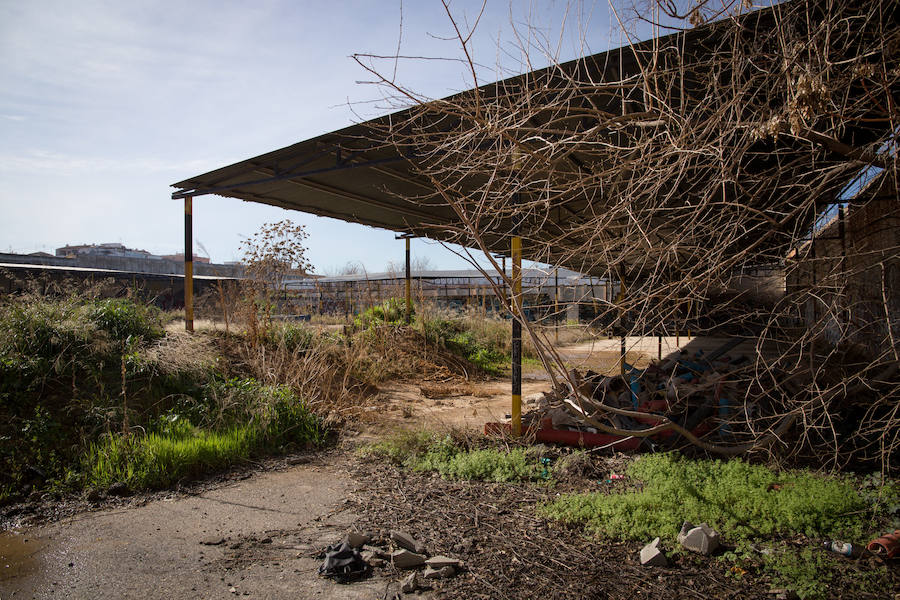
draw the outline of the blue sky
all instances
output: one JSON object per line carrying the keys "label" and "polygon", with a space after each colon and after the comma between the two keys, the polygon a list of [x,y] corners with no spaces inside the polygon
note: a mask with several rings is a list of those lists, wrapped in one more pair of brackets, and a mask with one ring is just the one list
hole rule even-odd
{"label": "blue sky", "polygon": [[[158,253],[179,251],[183,239],[181,203],[170,199],[171,183],[387,112],[378,87],[357,83],[368,76],[349,56],[354,53],[394,54],[400,34],[400,0],[344,1],[280,0],[245,2],[186,0],[175,2],[132,0],[0,2],[0,251],[49,251],[68,243],[117,242]],[[319,272],[333,271],[348,262],[361,262],[371,272],[402,259],[403,245],[389,232],[215,196],[195,198],[195,238],[217,262],[239,259],[238,243],[265,223],[287,218],[308,225],[309,257]],[[475,57],[483,66],[481,83],[524,71],[510,23],[530,21],[548,36],[561,61],[621,44],[617,34],[611,42],[607,3],[490,1],[475,36]],[[438,0],[405,1],[400,54],[459,57],[451,27]],[[457,62],[402,61],[396,78],[411,89],[437,98],[471,86],[472,82]],[[438,245],[416,239],[412,252],[428,257],[435,268],[459,268],[462,261]],[[453,1],[451,9],[461,22],[476,17],[481,2]],[[533,50],[534,68],[548,64],[544,51]]]}

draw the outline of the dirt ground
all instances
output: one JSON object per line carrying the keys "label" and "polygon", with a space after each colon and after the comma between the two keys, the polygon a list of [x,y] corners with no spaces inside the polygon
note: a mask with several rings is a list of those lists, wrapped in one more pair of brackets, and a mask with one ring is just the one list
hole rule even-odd
{"label": "dirt ground", "polygon": [[[375,570],[371,578],[343,586],[318,576],[319,552],[351,529],[361,529],[386,539],[389,528],[405,528],[425,542],[432,554],[443,552],[464,560],[467,568],[454,579],[438,582],[423,597],[482,598],[766,597],[766,591],[721,576],[720,568],[685,560],[671,568],[649,571],[636,564],[638,545],[599,541],[536,518],[535,506],[560,490],[545,486],[449,482],[426,475],[406,473],[388,465],[368,463],[352,452],[352,446],[390,429],[452,426],[480,430],[486,421],[503,421],[510,409],[508,380],[437,384],[391,383],[371,398],[357,431],[347,431],[340,448],[316,455],[274,459],[177,490],[92,504],[84,500],[34,503],[6,513],[7,530],[0,532],[0,600],[19,598],[165,598],[172,600],[192,598],[395,598],[403,574],[389,566]],[[617,340],[567,347],[563,353],[571,366],[599,371],[617,368]],[[537,367],[527,370],[522,395],[527,397],[549,389],[549,380]],[[648,360],[637,346],[628,359]],[[596,480],[586,479],[580,485],[596,486]]]}

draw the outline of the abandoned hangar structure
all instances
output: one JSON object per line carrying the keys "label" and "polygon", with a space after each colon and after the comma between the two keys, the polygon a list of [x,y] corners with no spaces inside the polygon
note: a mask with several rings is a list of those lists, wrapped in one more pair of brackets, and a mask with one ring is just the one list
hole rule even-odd
{"label": "abandoned hangar structure", "polygon": [[[895,0],[792,0],[516,76],[440,99],[418,102],[411,96],[405,109],[180,181],[171,197],[186,201],[186,256],[191,256],[191,198],[212,193],[477,248],[566,268],[611,282],[619,297],[602,299],[626,327],[631,314],[643,319],[642,332],[664,329],[667,321],[689,318],[708,308],[706,300],[752,269],[774,269],[784,292],[800,291],[779,307],[793,322],[751,306],[749,312],[763,319],[757,330],[788,332],[804,327],[802,354],[830,331],[836,341],[869,341],[881,359],[898,362],[898,201],[897,136],[900,124],[900,5]],[[841,304],[843,298],[868,305],[864,312]],[[511,307],[516,315],[516,273],[513,269]],[[845,239],[849,228],[860,243]],[[816,235],[838,241],[823,245]],[[865,260],[849,260],[851,250]],[[853,281],[859,290],[844,293]]]}

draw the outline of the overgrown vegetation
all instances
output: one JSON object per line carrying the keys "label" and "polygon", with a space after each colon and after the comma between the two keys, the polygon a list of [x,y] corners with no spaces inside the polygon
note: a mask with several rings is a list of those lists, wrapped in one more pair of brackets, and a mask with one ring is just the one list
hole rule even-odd
{"label": "overgrown vegetation", "polygon": [[[733,547],[721,559],[735,563],[742,569],[753,569],[771,573],[775,582],[796,592],[802,597],[820,597],[844,566],[820,548],[822,541],[836,539],[863,544],[883,528],[898,526],[897,511],[900,506],[900,486],[894,483],[876,487],[871,479],[860,483],[848,476],[829,476],[802,470],[776,472],[764,466],[752,465],[737,459],[727,461],[689,460],[674,453],[642,456],[630,465],[626,474],[642,483],[639,490],[616,494],[593,493],[565,495],[541,508],[541,513],[546,517],[585,526],[594,533],[622,539],[647,540],[657,536],[673,545],[683,521],[705,522],[721,533],[723,541]],[[777,543],[781,540],[797,540],[799,535],[799,547]],[[764,553],[754,551],[755,544],[770,548]]]}
{"label": "overgrown vegetation", "polygon": [[510,344],[511,330],[508,322],[496,319],[486,318],[477,319],[472,317],[454,319],[439,317],[423,321],[422,326],[426,340],[445,348],[469,361],[488,373],[499,374],[509,365],[511,348]]}
{"label": "overgrown vegetation", "polygon": [[[362,314],[355,326],[336,331],[273,318],[275,297],[261,292],[256,280],[248,288],[218,289],[216,309],[225,319],[226,330],[199,330],[191,335],[165,325],[173,318],[137,296],[103,299],[98,290],[79,287],[52,296],[33,293],[2,299],[0,308],[0,503],[24,498],[33,493],[63,493],[122,481],[137,489],[159,487],[214,471],[253,457],[323,443],[326,428],[360,413],[361,400],[376,391],[376,385],[388,379],[454,374],[465,376],[497,371],[506,359],[486,332],[503,329],[502,321],[477,327],[475,320],[439,321],[437,326],[402,326],[405,304],[395,299]],[[476,466],[454,467],[462,477]]]}
{"label": "overgrown vegetation", "polygon": [[[227,359],[227,339],[164,331],[169,317],[151,304],[135,297],[102,299],[94,288],[75,288],[71,293],[49,296],[33,293],[4,299],[0,306],[0,493],[0,502],[8,502],[35,492],[72,492],[86,485],[104,485],[121,480],[135,488],[158,487],[186,477],[196,476],[252,456],[323,443],[326,434],[321,419],[312,413],[304,399],[288,387],[259,383],[246,366]],[[290,328],[275,328],[265,333],[273,345],[296,353],[310,344],[311,334]]]}
{"label": "overgrown vegetation", "polygon": [[435,472],[448,479],[492,481],[497,482],[540,480],[542,471],[539,461],[528,454],[524,448],[515,448],[504,450],[493,448],[471,448],[451,435],[439,436],[430,432],[407,432],[403,431],[363,449],[363,454],[387,459],[394,463],[416,471]]}
{"label": "overgrown vegetation", "polygon": [[104,487],[120,480],[135,488],[157,488],[166,486],[186,477],[193,477],[232,465],[253,456],[323,444],[326,433],[321,423],[289,389],[282,387],[269,388],[249,379],[210,383],[206,394],[196,401],[191,398],[158,419],[149,433],[134,435],[106,435],[90,446],[85,459],[85,470],[89,485]]}
{"label": "overgrown vegetation", "polygon": [[[354,325],[358,328],[366,328],[385,325],[398,326],[405,322],[406,310],[406,305],[404,300],[392,297],[386,300],[382,303],[371,307],[364,311],[354,319]],[[410,313],[412,318],[414,313]]]}

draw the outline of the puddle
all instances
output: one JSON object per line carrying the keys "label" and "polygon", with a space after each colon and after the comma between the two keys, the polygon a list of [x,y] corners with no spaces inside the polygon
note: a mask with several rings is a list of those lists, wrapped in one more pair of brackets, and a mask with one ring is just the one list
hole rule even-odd
{"label": "puddle", "polygon": [[37,555],[44,545],[41,541],[15,531],[1,531],[0,536],[0,581],[4,581],[19,577],[33,571],[38,565]]}

